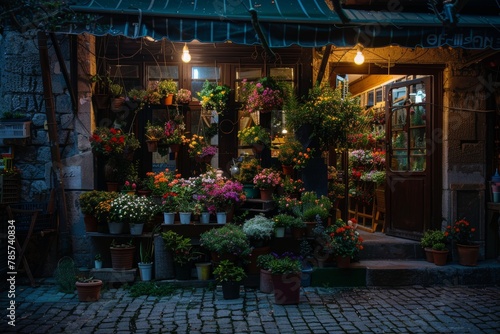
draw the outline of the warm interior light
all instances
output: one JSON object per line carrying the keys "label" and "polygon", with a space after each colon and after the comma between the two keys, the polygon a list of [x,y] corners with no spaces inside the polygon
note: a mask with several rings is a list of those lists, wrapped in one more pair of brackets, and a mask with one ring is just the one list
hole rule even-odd
{"label": "warm interior light", "polygon": [[364,56],[360,48],[359,47],[356,55],[354,59],[355,64],[360,65],[364,63]]}
{"label": "warm interior light", "polygon": [[191,58],[191,56],[189,52],[189,50],[186,43],[185,44],[183,48],[182,61],[186,63],[190,62]]}

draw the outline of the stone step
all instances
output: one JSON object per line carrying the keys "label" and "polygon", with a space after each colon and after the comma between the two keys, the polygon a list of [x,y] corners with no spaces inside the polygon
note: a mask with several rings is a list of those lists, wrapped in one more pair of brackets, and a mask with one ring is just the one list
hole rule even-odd
{"label": "stone step", "polygon": [[359,255],[360,260],[421,260],[425,259],[425,253],[421,246],[419,241],[411,240],[388,236],[380,232],[375,232],[373,233],[360,230],[359,232],[364,241],[363,242],[363,249]]}
{"label": "stone step", "polygon": [[453,263],[449,263],[444,266],[437,266],[426,261],[410,260],[362,260],[359,262],[352,263],[350,268],[344,269],[334,267],[328,268],[315,268],[312,275],[312,286],[342,287],[367,286],[409,286],[418,285],[423,286],[446,285],[498,285],[500,282],[500,263],[495,260],[491,260],[479,261],[477,266],[469,267]]}

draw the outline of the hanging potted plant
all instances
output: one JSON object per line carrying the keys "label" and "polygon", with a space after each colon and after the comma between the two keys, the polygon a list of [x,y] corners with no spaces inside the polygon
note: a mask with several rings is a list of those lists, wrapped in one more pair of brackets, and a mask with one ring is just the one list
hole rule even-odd
{"label": "hanging potted plant", "polygon": [[228,85],[219,85],[215,82],[211,82],[207,80],[204,83],[200,92],[198,92],[198,96],[200,99],[200,103],[203,109],[208,110],[212,110],[220,115],[224,112],[227,103],[229,99],[229,94],[231,90]]}
{"label": "hanging potted plant", "polygon": [[111,102],[111,110],[114,111],[121,111],[123,106],[125,102],[125,97],[123,96],[124,90],[123,86],[119,84],[115,83],[111,83],[109,86],[109,90],[112,97]]}
{"label": "hanging potted plant", "polygon": [[263,148],[270,145],[271,141],[270,133],[264,128],[259,125],[255,125],[250,127],[245,128],[242,130],[238,131],[238,137],[244,144],[251,145],[255,153],[259,153],[262,152]]}
{"label": "hanging potted plant", "polygon": [[228,260],[223,260],[215,268],[213,273],[216,279],[216,281],[222,285],[223,297],[225,299],[236,299],[240,297],[240,287],[241,283],[246,276],[244,269],[235,263]]}
{"label": "hanging potted plant", "polygon": [[163,80],[159,81],[157,88],[159,93],[163,96],[163,103],[166,105],[171,105],[173,104],[173,100],[174,94],[178,91],[177,84],[176,82],[171,79],[166,79],[168,80]]}
{"label": "hanging potted plant", "polygon": [[163,126],[159,125],[154,125],[149,122],[148,120],[145,130],[146,143],[147,143],[149,152],[156,152],[158,149],[158,144],[165,136],[164,130]]}

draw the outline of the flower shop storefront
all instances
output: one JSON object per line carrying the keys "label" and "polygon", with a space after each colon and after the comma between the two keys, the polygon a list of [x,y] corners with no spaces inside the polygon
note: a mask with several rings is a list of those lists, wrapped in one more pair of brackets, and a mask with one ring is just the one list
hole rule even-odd
{"label": "flower shop storefront", "polygon": [[[299,240],[319,234],[325,241],[320,248],[322,255],[332,255],[342,247],[333,242],[337,234],[355,235],[356,244],[344,246],[354,258],[362,248],[355,221],[348,223],[349,213],[359,214],[360,210],[349,208],[349,181],[375,183],[385,171],[385,205],[380,223],[369,223],[357,222],[358,226],[416,240],[427,229],[441,227],[443,217],[453,221],[463,214],[472,214],[472,223],[478,227],[478,241],[484,242],[486,229],[480,201],[462,210],[464,199],[454,183],[457,177],[444,160],[451,159],[453,165],[478,164],[483,167],[481,179],[469,179],[474,194],[481,193],[479,185],[492,172],[487,159],[470,163],[453,146],[483,148],[485,138],[473,136],[462,142],[458,133],[469,124],[475,124],[478,133],[487,133],[480,126],[487,116],[479,114],[471,123],[461,114],[460,129],[450,128],[448,123],[455,115],[443,106],[450,102],[453,89],[461,86],[458,77],[468,74],[446,65],[448,55],[456,57],[458,63],[463,60],[460,52],[437,49],[444,45],[483,50],[485,45],[469,45],[466,39],[433,39],[428,36],[440,36],[443,26],[424,14],[428,26],[421,27],[418,20],[399,19],[398,23],[406,27],[404,36],[394,26],[394,17],[385,11],[377,23],[363,21],[358,28],[338,29],[333,23],[346,24],[339,13],[320,1],[306,10],[299,10],[301,1],[289,1],[280,9],[291,12],[285,21],[275,3],[264,3],[257,9],[232,6],[223,9],[204,2],[182,2],[174,10],[170,1],[165,9],[155,11],[130,9],[127,1],[114,4],[107,2],[70,6],[75,11],[96,16],[98,25],[74,26],[70,33],[79,57],[74,67],[79,79],[76,91],[81,98],[76,108],[84,116],[90,130],[78,129],[78,149],[93,161],[93,173],[81,188],[83,192],[92,189],[107,190],[107,182],[118,182],[118,190],[148,196],[156,209],[148,221],[168,225],[168,214],[175,210],[175,229],[182,225],[218,228],[216,212],[234,215],[226,221],[244,223],[247,219],[240,216],[251,203],[253,216],[260,210],[274,220],[275,226],[285,225],[291,236],[292,227],[302,231],[290,252],[300,253]],[[354,145],[355,137],[373,131],[373,124],[367,124],[366,112],[373,104],[354,97],[372,90],[377,101],[380,89],[385,108],[382,116],[385,134],[375,145],[376,153],[371,154],[371,164],[377,166],[367,180],[361,180],[361,171],[368,171],[360,147]],[[354,91],[355,83],[345,76],[354,74],[370,76],[376,74],[405,76],[404,80],[392,80],[390,85],[380,83]],[[470,33],[494,40],[487,48],[499,48],[489,29],[476,22],[477,26],[458,25],[452,34],[463,36]],[[99,194],[104,204],[90,208],[103,222],[110,223],[109,211],[115,199]],[[219,168],[219,175],[210,178],[215,186],[197,187],[202,176],[212,172],[211,167]],[[350,62],[363,41],[367,64],[354,65]],[[248,186],[254,190],[273,189],[270,200],[244,191]],[[316,217],[329,226],[327,230],[312,232]],[[361,28],[382,28],[380,34],[366,36]],[[394,65],[394,53],[411,53]],[[188,224],[181,224],[181,213],[192,213]],[[316,82],[329,82],[331,87],[313,87]],[[285,242],[278,242],[276,250],[286,252]],[[382,53],[383,63],[377,58],[370,59],[369,54]],[[98,103],[99,94],[108,98],[104,106]],[[452,142],[444,142],[440,131],[445,131]],[[418,44],[428,49],[406,51]],[[201,219],[209,211],[209,227]],[[145,234],[135,239],[137,253],[140,239],[149,236]],[[197,250],[188,247],[186,257]],[[200,4],[206,4],[207,11],[200,11]],[[281,265],[275,261],[269,268]],[[402,47],[387,47],[395,43]],[[234,203],[228,204],[230,194]]]}

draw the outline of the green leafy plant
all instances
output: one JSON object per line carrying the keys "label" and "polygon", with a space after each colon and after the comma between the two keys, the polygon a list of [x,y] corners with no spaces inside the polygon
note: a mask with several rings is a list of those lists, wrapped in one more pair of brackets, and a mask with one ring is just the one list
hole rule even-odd
{"label": "green leafy plant", "polygon": [[160,125],[154,125],[148,120],[146,125],[145,128],[145,135],[147,139],[148,140],[155,141],[159,141],[165,138],[164,127]]}
{"label": "green leafy plant", "polygon": [[257,257],[257,266],[262,269],[267,270],[269,270],[270,266],[270,262],[276,258],[271,254],[262,254]]}
{"label": "green leafy plant", "polygon": [[435,244],[440,243],[444,243],[446,240],[445,232],[440,230],[426,230],[423,235],[421,239],[420,244],[422,248],[432,248]]}
{"label": "green leafy plant", "polygon": [[154,237],[159,233],[161,229],[159,225],[157,225],[152,229],[151,236],[150,238],[141,240],[140,245],[139,251],[140,259],[141,263],[151,263],[153,262],[154,252]]}
{"label": "green leafy plant", "polygon": [[264,128],[259,125],[253,125],[255,126],[245,128],[245,129],[238,131],[238,137],[240,140],[248,145],[258,144],[265,145],[270,145],[271,139],[269,132]]}
{"label": "green leafy plant", "polygon": [[199,258],[203,253],[199,252],[192,244],[190,238],[181,235],[173,231],[168,231],[160,233],[165,245],[165,248],[171,252],[173,257],[174,262],[182,266],[187,264]]}
{"label": "green leafy plant", "polygon": [[243,231],[247,236],[250,240],[257,241],[264,240],[268,240],[272,237],[274,230],[274,224],[273,220],[268,218],[264,214],[259,214],[245,221],[242,227]]}
{"label": "green leafy plant", "polygon": [[124,90],[124,88],[119,84],[113,83],[109,85],[109,90],[111,95],[115,97],[118,97],[122,95]]}
{"label": "green leafy plant", "polygon": [[304,227],[305,225],[300,218],[287,214],[282,213],[273,217],[274,225],[276,227]]}
{"label": "green leafy plant", "polygon": [[91,190],[93,191],[89,191],[82,193],[79,197],[80,209],[83,214],[95,215],[96,208],[99,203],[109,199],[113,199],[118,195],[111,192],[95,190]]}
{"label": "green leafy plant", "polygon": [[243,231],[242,227],[232,224],[227,224],[220,228],[215,228],[205,232],[200,235],[200,242],[201,246],[212,252],[215,252],[219,254],[232,254],[244,259],[249,256],[251,252],[250,244],[247,236]]}
{"label": "green leafy plant", "polygon": [[241,282],[247,276],[243,268],[228,260],[222,260],[216,267],[213,272],[217,282]]}
{"label": "green leafy plant", "polygon": [[253,179],[259,172],[262,169],[258,160],[254,158],[246,156],[248,157],[244,157],[239,167],[239,173],[234,177],[243,184],[253,184]]}
{"label": "green leafy plant", "polygon": [[99,253],[97,253],[94,258],[96,261],[102,261],[102,255]]}
{"label": "green leafy plant", "polygon": [[291,253],[285,253],[281,255],[274,254],[274,259],[269,261],[269,269],[273,275],[279,275],[295,273],[301,273],[301,261],[298,257]]}
{"label": "green leafy plant", "polygon": [[443,251],[447,250],[446,244],[441,242],[439,243],[435,243],[432,247],[433,250],[439,251]]}
{"label": "green leafy plant", "polygon": [[167,96],[169,94],[173,94],[177,93],[178,89],[177,87],[177,83],[171,79],[166,79],[168,80],[161,80],[158,84],[157,88],[159,93],[163,96]]}
{"label": "green leafy plant", "polygon": [[283,165],[293,165],[297,158],[300,152],[302,152],[303,148],[302,144],[298,140],[291,136],[287,136],[284,143],[279,146],[279,152],[277,158]]}

